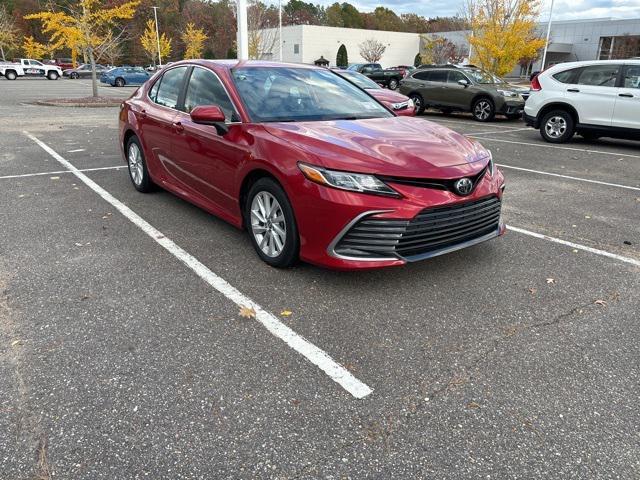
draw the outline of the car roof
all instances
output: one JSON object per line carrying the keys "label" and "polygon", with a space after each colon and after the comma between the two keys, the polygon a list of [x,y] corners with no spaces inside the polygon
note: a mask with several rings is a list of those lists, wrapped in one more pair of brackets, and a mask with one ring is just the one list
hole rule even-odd
{"label": "car roof", "polygon": [[172,66],[187,64],[198,64],[228,70],[235,68],[251,68],[258,67],[281,68],[300,68],[316,70],[321,69],[326,70],[326,68],[318,66],[298,63],[289,63],[259,60],[244,60],[240,61],[236,59],[217,60],[199,59],[193,59],[191,60],[185,60],[173,63]]}
{"label": "car roof", "polygon": [[559,63],[548,68],[540,73],[542,74],[553,73],[579,67],[597,65],[626,64],[636,65],[640,65],[640,60],[632,59],[621,59],[617,60],[595,60],[585,61],[567,62]]}

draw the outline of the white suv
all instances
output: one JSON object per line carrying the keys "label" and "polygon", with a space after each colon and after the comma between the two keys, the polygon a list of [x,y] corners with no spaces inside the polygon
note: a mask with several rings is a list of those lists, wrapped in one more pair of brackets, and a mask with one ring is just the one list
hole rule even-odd
{"label": "white suv", "polygon": [[558,64],[542,72],[532,80],[530,95],[523,110],[526,124],[540,130],[541,135],[547,142],[562,143],[571,139],[576,132],[586,139],[595,139],[602,136],[633,139],[640,139],[640,60],[628,60],[587,61]]}

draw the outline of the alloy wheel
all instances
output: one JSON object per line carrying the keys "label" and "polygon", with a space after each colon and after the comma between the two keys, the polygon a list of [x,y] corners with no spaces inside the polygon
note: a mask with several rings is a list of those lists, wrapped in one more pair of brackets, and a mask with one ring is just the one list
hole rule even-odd
{"label": "alloy wheel", "polygon": [[559,116],[551,116],[547,121],[545,125],[545,131],[548,136],[552,138],[559,138],[563,136],[567,130],[567,122],[563,117]]}
{"label": "alloy wheel", "polygon": [[131,143],[129,147],[128,153],[127,157],[129,170],[132,180],[136,186],[141,186],[143,179],[143,169],[142,156],[139,147],[136,143]]}
{"label": "alloy wheel", "polygon": [[278,257],[282,252],[285,246],[286,240],[286,222],[283,210],[277,199],[270,193],[264,190],[257,193],[254,197],[251,204],[251,225],[252,233],[258,246],[263,253],[269,257]]}
{"label": "alloy wheel", "polygon": [[474,114],[478,119],[483,121],[488,119],[491,113],[491,106],[487,100],[481,100],[475,105],[474,110]]}

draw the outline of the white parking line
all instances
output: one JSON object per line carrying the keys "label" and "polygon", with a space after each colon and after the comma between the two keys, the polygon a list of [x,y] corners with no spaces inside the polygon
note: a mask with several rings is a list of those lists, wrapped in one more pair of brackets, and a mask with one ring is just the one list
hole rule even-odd
{"label": "white parking line", "polygon": [[[486,141],[492,141],[512,144],[519,145],[533,146],[535,147],[548,148],[591,153],[609,155],[621,157],[640,158],[640,155],[628,154],[586,149],[547,144],[543,143],[531,143],[516,141],[500,139],[485,137],[481,137],[481,140]],[[466,136],[473,138],[475,134],[467,134]]]}
{"label": "white parking line", "polygon": [[640,261],[632,258],[623,256],[606,251],[590,247],[549,236],[517,227],[511,225],[507,225],[508,230],[517,232],[523,234],[555,243],[571,247],[575,249],[586,251],[590,253],[610,258],[636,266],[640,268]]}
{"label": "white parking line", "polygon": [[256,313],[255,317],[270,333],[282,340],[293,349],[319,368],[348,392],[356,398],[363,398],[372,393],[372,389],[356,378],[344,367],[335,361],[325,352],[295,332],[252,300],[243,294],[225,280],[214,273],[198,260],[160,232],[136,213],[88,177],[46,144],[28,132],[24,133],[102,198],[109,203],[130,221],[189,268],[203,280],[220,293],[240,307],[252,308]]}
{"label": "white parking line", "polygon": [[435,116],[423,116],[421,118],[435,122],[442,122],[465,126],[480,128],[486,128],[504,129],[511,130],[522,129],[518,126],[504,125],[501,124],[497,125],[484,123],[480,123],[475,121],[470,118],[467,120],[458,120],[446,119]]}
{"label": "white parking line", "polygon": [[[63,170],[61,171],[56,171],[44,172],[25,174],[12,175],[0,176],[0,180],[5,179],[23,178],[27,177],[52,175],[73,173],[69,170]],[[79,172],[87,172],[105,170],[109,170],[127,168],[127,165],[118,165],[120,166],[101,167],[81,169],[78,169]]]}
{"label": "white parking line", "polygon": [[544,175],[558,177],[578,181],[614,187],[638,191],[640,191],[640,187],[637,187],[625,185],[606,182],[565,175],[553,173],[519,167],[504,164],[496,163],[497,166],[504,168]]}
{"label": "white parking line", "polygon": [[[485,135],[498,133],[495,131],[490,131],[488,132],[477,132],[479,133],[474,132],[472,133],[466,134],[464,135],[472,137],[470,136]],[[506,131],[500,133],[510,133],[519,131],[530,130],[530,129],[531,128],[527,127],[525,128],[521,128],[513,129]]]}

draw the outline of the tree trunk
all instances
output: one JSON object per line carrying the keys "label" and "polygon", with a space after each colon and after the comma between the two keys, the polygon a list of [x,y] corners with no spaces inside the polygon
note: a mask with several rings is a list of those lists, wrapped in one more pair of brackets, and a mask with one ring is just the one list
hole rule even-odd
{"label": "tree trunk", "polygon": [[88,48],[88,53],[90,61],[92,74],[92,94],[94,98],[98,98],[98,87],[97,82],[96,67],[94,54],[92,46]]}
{"label": "tree trunk", "polygon": [[0,51],[2,58],[3,61],[6,61],[4,50],[2,46],[0,46]]}

